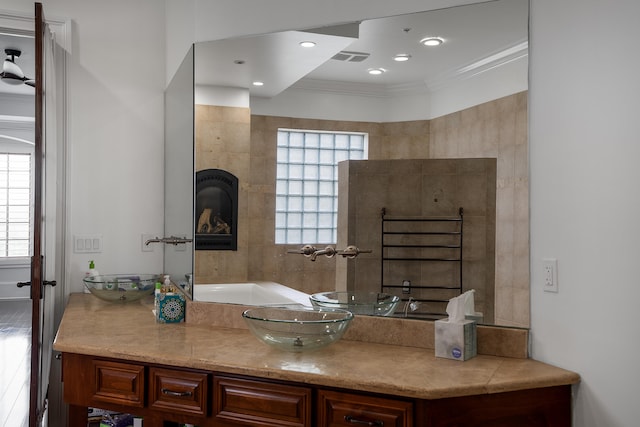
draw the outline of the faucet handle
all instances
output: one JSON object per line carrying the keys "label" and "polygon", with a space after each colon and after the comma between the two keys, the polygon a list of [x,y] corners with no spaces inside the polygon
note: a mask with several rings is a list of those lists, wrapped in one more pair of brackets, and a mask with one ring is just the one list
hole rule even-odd
{"label": "faucet handle", "polygon": [[303,248],[297,249],[293,249],[287,250],[287,253],[294,254],[301,254],[307,257],[309,257],[313,255],[317,250],[315,247],[307,244],[302,247]]}
{"label": "faucet handle", "polygon": [[316,250],[311,256],[311,261],[315,261],[317,256],[320,255],[324,255],[328,258],[332,258],[337,252],[333,247],[329,246],[328,246],[321,250]]}
{"label": "faucet handle", "polygon": [[354,245],[349,245],[348,247],[343,250],[339,251],[337,251],[337,254],[342,256],[345,258],[353,259],[362,253],[372,253],[372,250],[362,250],[357,247]]}

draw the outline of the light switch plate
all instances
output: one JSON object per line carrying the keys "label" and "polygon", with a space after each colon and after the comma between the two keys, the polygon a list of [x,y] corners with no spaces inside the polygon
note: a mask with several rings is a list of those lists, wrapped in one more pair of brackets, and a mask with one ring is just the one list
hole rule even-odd
{"label": "light switch plate", "polygon": [[74,253],[98,253],[102,252],[103,242],[103,238],[101,234],[79,234],[73,236],[74,242]]}
{"label": "light switch plate", "polygon": [[558,293],[557,263],[557,259],[551,258],[544,258],[543,261],[543,288],[545,292]]}

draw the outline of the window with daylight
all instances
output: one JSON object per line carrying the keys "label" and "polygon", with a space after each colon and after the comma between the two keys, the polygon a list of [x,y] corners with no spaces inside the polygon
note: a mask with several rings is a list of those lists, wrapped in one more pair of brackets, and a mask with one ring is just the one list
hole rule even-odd
{"label": "window with daylight", "polygon": [[337,240],[338,166],[338,162],[345,160],[363,160],[367,158],[368,138],[367,133],[333,132],[283,129],[279,129],[277,140],[276,222],[275,227],[275,244],[335,244]]}
{"label": "window with daylight", "polygon": [[30,255],[30,230],[31,154],[24,154],[4,153],[0,152],[0,257],[24,257]]}

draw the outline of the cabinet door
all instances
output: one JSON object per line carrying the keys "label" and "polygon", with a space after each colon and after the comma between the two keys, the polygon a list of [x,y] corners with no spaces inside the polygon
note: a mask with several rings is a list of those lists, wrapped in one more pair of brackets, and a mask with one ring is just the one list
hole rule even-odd
{"label": "cabinet door", "polygon": [[207,412],[208,380],[207,373],[153,367],[149,369],[150,386],[149,387],[149,404],[150,408],[179,414],[205,416]]}
{"label": "cabinet door", "polygon": [[407,401],[376,397],[351,393],[344,393],[325,390],[318,390],[318,427],[409,427],[413,427],[413,404]]}
{"label": "cabinet door", "polygon": [[214,415],[216,419],[216,425],[225,426],[236,426],[240,425],[265,426],[310,427],[312,423],[311,415],[312,393],[311,389],[306,387],[288,385],[253,379],[219,376],[214,376]]}
{"label": "cabinet door", "polygon": [[114,362],[102,360],[93,360],[94,384],[93,391],[92,402],[97,403],[109,403],[122,405],[139,408],[144,407],[144,396],[145,392],[144,387],[145,382],[144,371],[144,366],[130,363]]}

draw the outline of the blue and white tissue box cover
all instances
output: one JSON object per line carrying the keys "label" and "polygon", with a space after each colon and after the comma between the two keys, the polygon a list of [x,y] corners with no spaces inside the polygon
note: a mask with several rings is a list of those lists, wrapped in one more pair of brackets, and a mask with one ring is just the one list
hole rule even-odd
{"label": "blue and white tissue box cover", "polygon": [[463,361],[477,356],[477,325],[475,321],[471,320],[466,320],[459,322],[449,322],[449,319],[443,319],[435,321],[435,356],[438,357]]}
{"label": "blue and white tissue box cover", "polygon": [[170,294],[160,294],[158,298],[158,303],[156,316],[156,320],[160,323],[176,323],[184,321],[186,305],[185,298],[182,294],[176,293]]}

